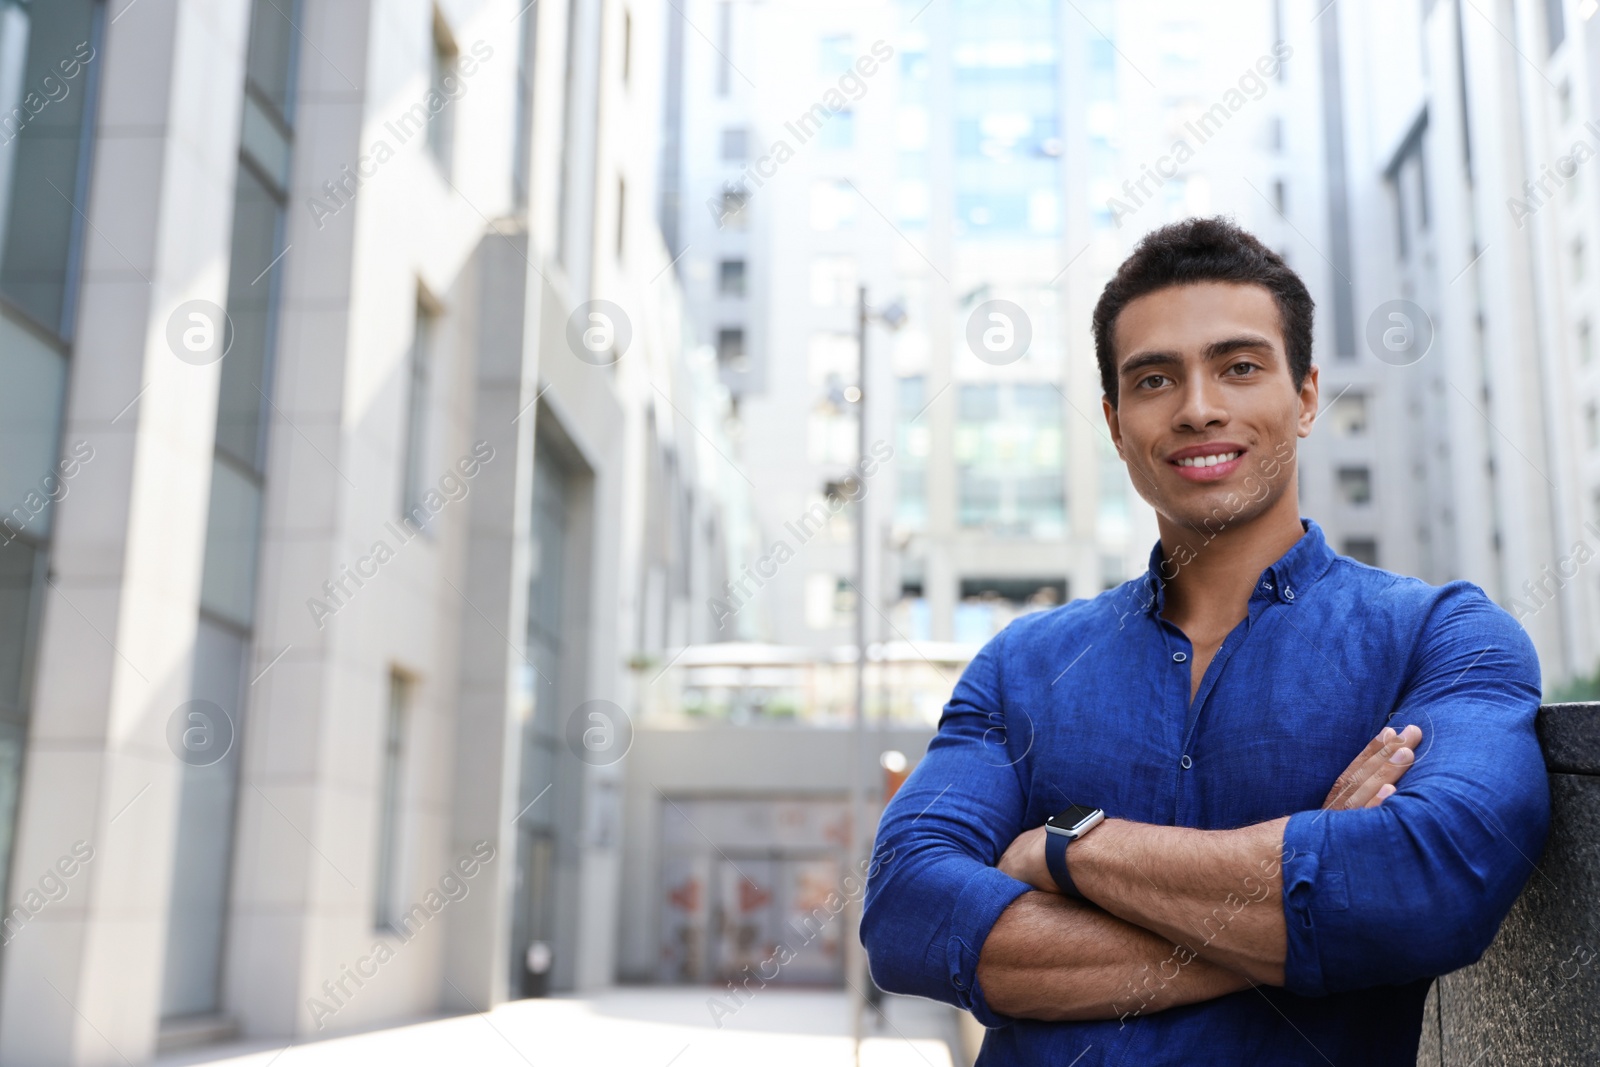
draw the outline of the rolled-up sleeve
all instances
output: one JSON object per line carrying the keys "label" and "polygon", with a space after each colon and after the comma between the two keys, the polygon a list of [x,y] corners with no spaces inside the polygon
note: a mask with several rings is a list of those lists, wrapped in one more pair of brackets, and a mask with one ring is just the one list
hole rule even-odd
{"label": "rolled-up sleeve", "polygon": [[929,997],[970,1011],[984,1026],[999,1027],[1012,1021],[989,1009],[976,978],[977,959],[994,921],[1028,886],[993,866],[1019,832],[1026,805],[1016,765],[1028,748],[1028,737],[1011,736],[1001,698],[1001,662],[1007,629],[991,639],[967,667],[955,687],[926,755],[887,807],[880,824],[864,902],[861,933],[874,981],[886,991]]}
{"label": "rolled-up sleeve", "polygon": [[1282,873],[1287,939],[1284,986],[1292,993],[1316,996],[1445,974],[1476,961],[1488,947],[1533,870],[1544,846],[1550,819],[1548,782],[1534,724],[1542,692],[1536,651],[1522,626],[1472,584],[1458,581],[1442,588],[1412,652],[1404,695],[1388,722],[1397,730],[1414,723],[1425,732],[1413,765],[1400,780],[1396,792],[1378,807],[1343,811],[1300,811],[1291,816],[1285,828]]}

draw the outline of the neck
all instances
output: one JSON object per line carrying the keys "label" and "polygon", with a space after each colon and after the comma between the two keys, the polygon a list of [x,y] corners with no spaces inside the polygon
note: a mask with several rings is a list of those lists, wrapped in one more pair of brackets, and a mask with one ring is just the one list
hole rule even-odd
{"label": "neck", "polygon": [[1199,529],[1158,514],[1166,582],[1164,617],[1170,619],[1236,619],[1244,616],[1253,585],[1263,571],[1283,556],[1305,534],[1299,519],[1297,487],[1290,483],[1267,510],[1242,523],[1229,525],[1214,533],[1203,526]]}

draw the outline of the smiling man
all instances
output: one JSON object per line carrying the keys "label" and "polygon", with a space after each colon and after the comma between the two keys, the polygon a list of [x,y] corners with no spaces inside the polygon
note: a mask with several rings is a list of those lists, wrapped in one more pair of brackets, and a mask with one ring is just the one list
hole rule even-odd
{"label": "smiling man", "polygon": [[1337,555],[1315,522],[1298,516],[1297,440],[1311,434],[1319,407],[1318,371],[1311,361],[1313,303],[1299,277],[1257,239],[1223,219],[1190,219],[1148,234],[1106,287],[1093,314],[1108,432],[1160,528],[1147,573],[1097,597],[1016,619],[982,649],[960,677],[924,759],[884,812],[860,930],[879,986],[960,1005],[988,1027],[980,1065],[1414,1065],[1425,996],[1433,978],[1475,961],[1485,950],[1530,874],[1549,827],[1549,793],[1533,723],[1541,693],[1537,655],[1521,626],[1468,581],[1436,587]]}

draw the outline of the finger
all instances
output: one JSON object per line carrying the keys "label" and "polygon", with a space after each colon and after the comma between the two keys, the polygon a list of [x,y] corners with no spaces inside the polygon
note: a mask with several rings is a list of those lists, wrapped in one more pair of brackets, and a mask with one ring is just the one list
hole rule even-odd
{"label": "finger", "polygon": [[1398,733],[1387,727],[1380,737],[1387,735],[1385,742],[1363,760],[1361,765],[1351,777],[1358,784],[1380,769],[1394,754],[1401,746],[1414,751],[1421,738],[1421,729],[1413,724],[1406,726]]}
{"label": "finger", "polygon": [[1377,755],[1390,740],[1396,736],[1391,727],[1384,727],[1351,762],[1334,782],[1324,803],[1324,807],[1330,807],[1353,790],[1358,781],[1361,770],[1373,756]]}
{"label": "finger", "polygon": [[1371,773],[1357,785],[1347,800],[1347,806],[1353,808],[1367,806],[1383,786],[1395,784],[1411,767],[1415,758],[1413,750],[1397,738],[1388,753]]}
{"label": "finger", "polygon": [[1369,808],[1378,806],[1396,791],[1396,786],[1391,783],[1386,783],[1380,787],[1371,800],[1368,801],[1364,806]]}
{"label": "finger", "polygon": [[1348,797],[1356,787],[1376,770],[1379,764],[1396,746],[1398,736],[1391,728],[1385,727],[1348,766],[1336,781],[1330,793],[1330,799],[1341,800]]}
{"label": "finger", "polygon": [[1407,740],[1414,728],[1409,726],[1399,734],[1388,728],[1378,736],[1388,735],[1386,742],[1361,761],[1360,765],[1347,773],[1344,786],[1335,799],[1337,806],[1347,808],[1363,806],[1384,782],[1396,780],[1397,776],[1381,777],[1387,768],[1391,768],[1390,761],[1398,751],[1409,750]]}

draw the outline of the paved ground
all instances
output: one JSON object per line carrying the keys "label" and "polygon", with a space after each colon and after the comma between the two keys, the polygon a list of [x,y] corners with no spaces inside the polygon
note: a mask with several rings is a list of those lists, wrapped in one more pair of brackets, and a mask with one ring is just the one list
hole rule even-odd
{"label": "paved ground", "polygon": [[[550,1067],[570,1064],[579,1067],[742,1067],[754,1062],[766,1067],[848,1067],[854,1063],[848,997],[836,992],[763,989],[719,1027],[706,1006],[710,989],[618,989],[587,998],[563,997],[513,1002],[484,1015],[457,1016],[296,1045],[249,1043],[169,1055],[156,1061],[157,1067],[380,1067],[478,1067]],[[867,1067],[953,1067],[949,1041],[955,1038],[955,1012],[941,1004],[909,998],[886,997],[882,1020],[869,1010],[861,1061]]]}

